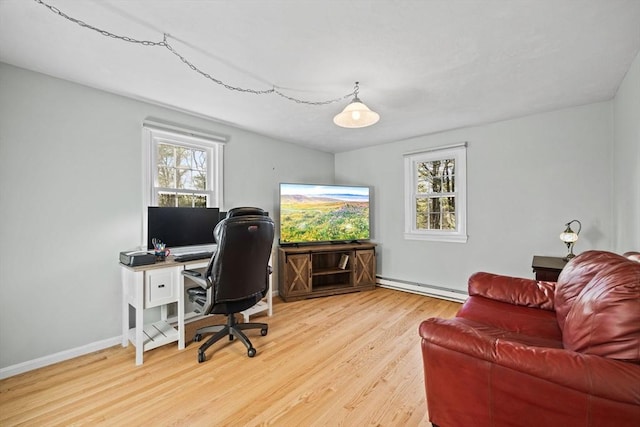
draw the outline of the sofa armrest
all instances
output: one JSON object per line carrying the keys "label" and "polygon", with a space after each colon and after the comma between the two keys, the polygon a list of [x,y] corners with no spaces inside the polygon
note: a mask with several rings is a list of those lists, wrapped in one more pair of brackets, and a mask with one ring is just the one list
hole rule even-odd
{"label": "sofa armrest", "polygon": [[441,319],[433,318],[420,323],[419,332],[422,339],[423,351],[428,345],[432,344],[535,377],[546,380],[552,383],[591,395],[636,405],[640,405],[640,365],[599,356],[583,354],[563,349],[532,346],[485,334],[471,322],[465,319]]}
{"label": "sofa armrest", "polygon": [[502,302],[517,305],[554,311],[554,298],[555,282],[536,281],[532,279],[511,277],[482,272],[474,273],[469,279],[468,284],[468,292],[470,296],[476,295]]}

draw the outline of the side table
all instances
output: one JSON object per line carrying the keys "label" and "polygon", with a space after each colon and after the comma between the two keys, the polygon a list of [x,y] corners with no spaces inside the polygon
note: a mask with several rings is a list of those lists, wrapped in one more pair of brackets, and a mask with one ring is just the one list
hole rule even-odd
{"label": "side table", "polygon": [[533,271],[535,274],[535,279],[539,281],[557,281],[560,273],[568,261],[561,257],[533,256],[532,267]]}

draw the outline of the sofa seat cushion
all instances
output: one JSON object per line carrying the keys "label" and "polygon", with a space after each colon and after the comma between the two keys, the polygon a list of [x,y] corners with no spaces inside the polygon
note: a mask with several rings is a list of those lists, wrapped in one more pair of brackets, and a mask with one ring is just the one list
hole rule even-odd
{"label": "sofa seat cushion", "polygon": [[551,341],[562,343],[562,335],[557,323],[555,313],[551,311],[510,304],[475,295],[469,297],[458,312],[457,317],[466,319],[497,328],[497,329]]}
{"label": "sofa seat cushion", "polygon": [[640,363],[640,264],[620,256],[618,261],[600,268],[600,270],[581,291],[574,300],[564,322],[563,341],[566,348],[577,352],[633,362]]}
{"label": "sofa seat cushion", "polygon": [[563,345],[562,341],[557,339],[541,336],[528,335],[521,332],[516,332],[485,324],[475,321],[463,318],[457,318],[456,321],[475,331],[486,340],[495,341],[494,346],[498,343],[507,341],[527,346],[562,349]]}

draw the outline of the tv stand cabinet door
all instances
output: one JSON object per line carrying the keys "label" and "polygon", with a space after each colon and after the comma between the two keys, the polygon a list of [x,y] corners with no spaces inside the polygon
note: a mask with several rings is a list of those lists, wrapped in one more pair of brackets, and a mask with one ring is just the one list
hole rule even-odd
{"label": "tv stand cabinet door", "polygon": [[376,266],[375,249],[366,249],[364,250],[355,250],[354,287],[371,287],[375,286],[376,278],[375,279]]}
{"label": "tv stand cabinet door", "polygon": [[279,295],[286,301],[288,297],[305,296],[311,294],[311,255],[308,253],[304,254],[282,254],[281,265],[281,276],[279,282]]}

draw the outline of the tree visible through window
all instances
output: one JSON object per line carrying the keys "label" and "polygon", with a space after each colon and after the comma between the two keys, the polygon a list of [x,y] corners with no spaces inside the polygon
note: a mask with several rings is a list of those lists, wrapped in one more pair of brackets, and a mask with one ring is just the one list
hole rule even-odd
{"label": "tree visible through window", "polygon": [[143,148],[146,172],[143,184],[149,189],[142,206],[180,207],[220,207],[222,203],[222,180],[223,174],[222,161],[224,138],[188,130],[172,131],[145,124],[144,128]]}
{"label": "tree visible through window", "polygon": [[455,158],[417,163],[416,223],[416,228],[430,230],[455,230],[456,226],[455,205]]}
{"label": "tree visible through window", "polygon": [[206,150],[165,143],[158,143],[157,148],[157,181],[156,194],[158,206],[207,207],[207,184],[208,154]]}
{"label": "tree visible through window", "polygon": [[447,241],[466,241],[466,145],[457,146],[408,155],[405,158],[405,238]]}

